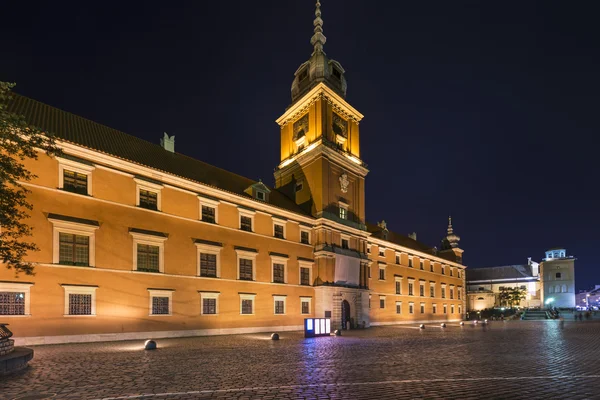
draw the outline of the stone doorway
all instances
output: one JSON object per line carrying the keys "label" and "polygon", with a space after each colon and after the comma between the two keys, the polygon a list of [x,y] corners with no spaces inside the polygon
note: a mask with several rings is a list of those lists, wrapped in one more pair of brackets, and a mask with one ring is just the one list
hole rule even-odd
{"label": "stone doorway", "polygon": [[351,314],[350,305],[348,301],[347,300],[343,300],[341,304],[342,312],[342,319],[341,317],[342,323],[342,329],[347,329],[348,323],[350,322],[351,318]]}

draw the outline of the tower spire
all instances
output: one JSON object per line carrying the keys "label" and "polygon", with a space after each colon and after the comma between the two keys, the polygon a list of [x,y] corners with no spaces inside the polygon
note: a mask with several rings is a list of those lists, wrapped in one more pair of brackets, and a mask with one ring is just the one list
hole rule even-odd
{"label": "tower spire", "polygon": [[449,221],[447,231],[448,235],[452,234],[453,233],[452,220],[451,216],[449,216],[448,221]]}
{"label": "tower spire", "polygon": [[314,47],[314,51],[313,54],[321,52],[323,54],[323,47],[326,42],[326,38],[323,33],[323,21],[321,17],[321,4],[319,0],[317,0],[316,4],[315,17],[313,24],[314,24],[314,33],[311,39],[311,43]]}

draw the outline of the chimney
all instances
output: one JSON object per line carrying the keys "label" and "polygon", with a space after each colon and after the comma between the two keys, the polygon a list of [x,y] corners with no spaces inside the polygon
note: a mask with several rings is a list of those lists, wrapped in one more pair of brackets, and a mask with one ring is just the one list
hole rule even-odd
{"label": "chimney", "polygon": [[416,241],[417,240],[417,236],[416,232],[414,232],[410,234],[409,233],[408,237]]}
{"label": "chimney", "polygon": [[165,132],[163,137],[160,141],[161,147],[170,152],[174,153],[175,139],[175,135],[170,136]]}

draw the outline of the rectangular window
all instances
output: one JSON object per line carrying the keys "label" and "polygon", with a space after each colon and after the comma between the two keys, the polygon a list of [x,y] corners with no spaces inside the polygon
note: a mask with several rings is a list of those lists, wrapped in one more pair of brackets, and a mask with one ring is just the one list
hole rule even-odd
{"label": "rectangular window", "polygon": [[86,195],[88,194],[88,186],[87,188],[88,176],[85,174],[79,173],[74,171],[66,170],[66,168],[63,172],[63,189],[70,192]]}
{"label": "rectangular window", "polygon": [[401,294],[401,281],[397,281],[395,282],[396,294]]}
{"label": "rectangular window", "polygon": [[339,207],[339,215],[340,219],[342,219],[346,220],[348,217],[348,213],[347,209],[343,207]]}
{"label": "rectangular window", "polygon": [[441,272],[444,276],[445,272],[445,266],[442,265],[441,270]]}
{"label": "rectangular window", "polygon": [[409,303],[409,314],[414,314],[414,303]]}
{"label": "rectangular window", "polygon": [[424,270],[424,262],[422,259],[420,262],[420,270]]}
{"label": "rectangular window", "polygon": [[385,280],[385,269],[383,268],[379,268],[379,280]]}
{"label": "rectangular window", "polygon": [[80,294],[70,293],[68,297],[69,302],[68,309],[68,315],[92,315],[92,294]]}
{"label": "rectangular window", "polygon": [[285,304],[283,300],[275,300],[274,305],[274,310],[275,314],[285,314]]}
{"label": "rectangular window", "polygon": [[217,255],[213,254],[201,253],[200,256],[200,276],[205,277],[217,277]]}
{"label": "rectangular window", "polygon": [[379,251],[379,256],[381,257],[385,257],[385,248],[381,248],[380,246]]}
{"label": "rectangular window", "polygon": [[274,263],[273,266],[273,282],[276,283],[285,283],[284,277],[285,271],[285,266],[282,264]]}
{"label": "rectangular window", "polygon": [[385,307],[385,299],[384,297],[380,297],[380,309],[384,309]]}
{"label": "rectangular window", "polygon": [[434,272],[434,263],[432,262],[430,262],[430,272]]}
{"label": "rectangular window", "polygon": [[0,291],[0,315],[25,315],[25,300],[26,292],[6,292]]}
{"label": "rectangular window", "polygon": [[203,298],[202,305],[202,313],[205,314],[216,314],[217,312],[217,299],[215,298]]}
{"label": "rectangular window", "polygon": [[253,314],[253,300],[251,299],[242,299],[241,302],[241,314]]}
{"label": "rectangular window", "polygon": [[409,282],[408,287],[408,291],[409,293],[407,294],[411,296],[414,295],[414,284],[411,282]]}
{"label": "rectangular window", "polygon": [[152,304],[151,315],[170,315],[169,303],[170,298],[161,296],[152,296]]}
{"label": "rectangular window", "polygon": [[242,280],[253,280],[253,260],[240,258],[239,261],[239,279]]}
{"label": "rectangular window", "polygon": [[450,295],[450,299],[454,299],[454,288],[450,288],[450,293],[449,291]]}
{"label": "rectangular window", "polygon": [[421,284],[420,285],[420,296],[423,296],[421,297],[425,296],[425,287],[423,283]]}
{"label": "rectangular window", "polygon": [[368,270],[368,278],[371,278],[371,268],[369,265]]}
{"label": "rectangular window", "polygon": [[445,303],[443,306],[443,313],[446,314],[447,314],[447,306]]}
{"label": "rectangular window", "polygon": [[457,297],[459,301],[461,298],[461,290],[459,287],[457,290]]}
{"label": "rectangular window", "polygon": [[451,308],[451,314],[454,314],[455,312],[455,307],[452,303]]}
{"label": "rectangular window", "polygon": [[202,218],[201,216],[202,221],[210,223],[215,223],[216,221],[216,217],[215,208],[213,207],[202,205]]}
{"label": "rectangular window", "polygon": [[457,277],[460,278],[461,278],[461,272],[459,269],[457,272]]}
{"label": "rectangular window", "polygon": [[240,219],[240,229],[245,231],[252,232],[252,218],[247,216],[241,216]]}
{"label": "rectangular window", "polygon": [[154,272],[156,273],[160,272],[159,265],[159,246],[156,246],[137,243],[137,270],[145,272]]}
{"label": "rectangular window", "polygon": [[301,267],[300,269],[301,277],[301,285],[310,285],[310,269],[305,267]]}
{"label": "rectangular window", "polygon": [[66,265],[89,266],[89,237],[87,236],[64,233],[60,232],[59,235],[59,263]]}
{"label": "rectangular window", "polygon": [[432,313],[435,314],[437,313],[437,304],[433,304],[432,309]]}
{"label": "rectangular window", "polygon": [[284,239],[284,226],[279,224],[275,224],[274,227],[274,237],[282,239]]}
{"label": "rectangular window", "polygon": [[453,275],[453,270],[451,267],[449,275],[452,277]]}
{"label": "rectangular window", "polygon": [[408,260],[408,266],[411,268],[413,268],[413,261],[412,257],[409,257]]}
{"label": "rectangular window", "polygon": [[369,245],[367,245],[367,254],[370,254],[371,252],[371,246]]}
{"label": "rectangular window", "polygon": [[309,237],[309,232],[307,231],[301,231],[301,243],[306,244],[310,244]]}
{"label": "rectangular window", "polygon": [[425,303],[420,303],[420,313],[423,314],[425,313]]}
{"label": "rectangular window", "polygon": [[446,288],[444,287],[442,287],[441,292],[441,296],[442,298],[446,298]]}
{"label": "rectangular window", "polygon": [[396,302],[396,312],[397,314],[401,314],[402,309],[401,305],[403,304],[400,302]]}
{"label": "rectangular window", "polygon": [[139,189],[139,205],[140,207],[152,210],[158,210],[158,193],[142,189]]}
{"label": "rectangular window", "polygon": [[397,255],[395,257],[395,262],[396,264],[400,264],[400,257],[401,256]]}
{"label": "rectangular window", "polygon": [[308,300],[302,300],[301,303],[301,313],[304,314],[310,314],[310,301]]}
{"label": "rectangular window", "polygon": [[341,239],[341,244],[343,249],[349,249],[349,240],[347,239]]}
{"label": "rectangular window", "polygon": [[458,313],[461,314],[462,314],[462,308],[459,304],[458,309]]}
{"label": "rectangular window", "polygon": [[430,284],[430,297],[435,297],[435,289],[434,285]]}

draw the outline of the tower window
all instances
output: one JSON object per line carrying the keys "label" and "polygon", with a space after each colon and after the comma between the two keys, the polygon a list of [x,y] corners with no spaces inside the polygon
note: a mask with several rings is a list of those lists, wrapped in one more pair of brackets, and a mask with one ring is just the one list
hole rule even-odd
{"label": "tower window", "polygon": [[340,219],[344,219],[344,220],[348,219],[348,209],[341,206],[339,208],[339,215]]}
{"label": "tower window", "polygon": [[341,79],[341,73],[338,69],[334,68],[333,69],[332,73],[335,78],[340,79]]}
{"label": "tower window", "polygon": [[260,200],[265,200],[265,193],[260,191],[257,191],[256,194],[256,198]]}
{"label": "tower window", "polygon": [[303,182],[302,180],[298,180],[296,183],[295,187],[295,191],[298,192],[302,190],[303,188]]}
{"label": "tower window", "polygon": [[349,249],[349,240],[347,239],[341,239],[341,245],[343,249]]}
{"label": "tower window", "polygon": [[301,71],[299,75],[298,74],[299,81],[302,81],[308,77],[308,74],[307,69],[303,69],[305,70]]}

